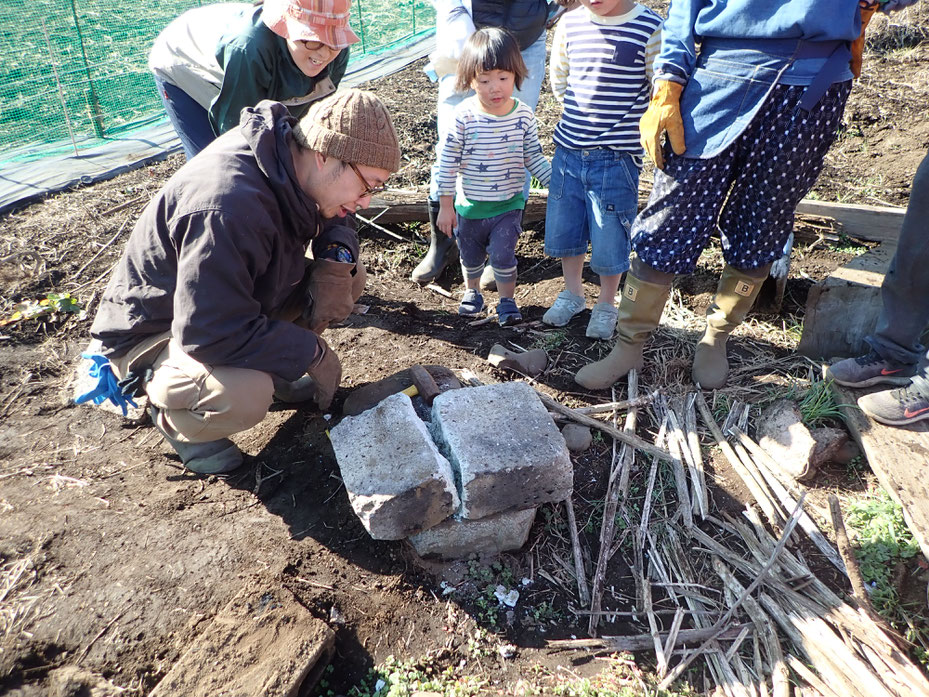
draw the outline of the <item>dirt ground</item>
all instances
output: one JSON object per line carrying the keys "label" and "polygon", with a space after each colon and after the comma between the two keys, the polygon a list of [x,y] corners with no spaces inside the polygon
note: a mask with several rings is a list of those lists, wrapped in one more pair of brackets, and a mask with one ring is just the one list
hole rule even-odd
{"label": "dirt ground", "polygon": [[[474,328],[454,313],[458,302],[408,280],[423,251],[423,224],[392,226],[407,242],[399,242],[370,227],[361,230],[369,280],[362,302],[370,308],[325,335],[343,363],[344,378],[330,417],[306,408],[275,407],[263,423],[235,439],[248,455],[246,466],[226,478],[189,475],[148,422],[68,403],[67,385],[109,272],[143,206],[183,161],[175,156],[112,180],[50,197],[0,218],[0,318],[9,316],[15,303],[67,291],[85,310],[0,326],[0,693],[26,696],[50,694],[56,669],[73,665],[106,678],[130,696],[147,694],[220,610],[243,588],[288,589],[305,608],[337,630],[336,652],[328,682],[333,694],[344,694],[385,657],[430,657],[439,665],[487,680],[488,690],[511,694],[520,678],[596,674],[602,664],[584,654],[553,653],[545,641],[586,635],[587,617],[581,614],[567,560],[572,559],[563,506],[543,506],[524,549],[498,559],[445,564],[423,563],[401,542],[371,541],[349,505],[326,433],[350,390],[420,362],[471,370],[487,383],[512,379],[483,360],[493,344],[548,350],[550,365],[534,385],[571,407],[608,401],[610,394],[582,394],[571,378],[580,366],[609,352],[610,343],[585,339],[586,314],[562,330],[545,329],[538,320],[561,288],[558,262],[543,256],[541,228],[527,230],[518,247],[520,277],[517,298],[527,322],[504,330],[492,322]],[[845,125],[812,196],[826,200],[906,206],[910,179],[929,146],[929,20],[925,7],[903,30],[879,27],[845,115]],[[784,306],[780,315],[754,315],[730,343],[734,378],[715,400],[736,396],[757,406],[809,376],[811,363],[793,354],[808,288],[857,253],[855,240],[811,242],[820,231],[839,232],[825,222],[807,221],[799,229]],[[707,251],[696,274],[680,280],[671,303],[678,321],[662,328],[648,347],[641,387],[679,396],[689,390],[689,358],[722,264],[718,248]],[[435,90],[417,65],[367,86],[386,100],[396,120],[407,162],[394,181],[398,188],[423,188],[433,154]],[[575,506],[588,568],[598,549],[599,520],[611,459],[611,443],[600,438],[575,459]],[[871,479],[866,467],[838,463],[826,468],[814,484],[814,496],[865,489]],[[746,498],[725,463],[714,460],[710,474],[714,502],[720,509],[737,509]],[[629,609],[629,563],[620,552],[608,570],[604,607]],[[521,583],[521,599],[514,610],[486,604],[487,584]],[[543,143],[548,155],[559,108],[546,90],[539,109]],[[640,633],[644,626],[625,620],[603,623],[603,634]],[[440,283],[456,297],[461,287],[460,271],[452,270]],[[649,438],[656,423],[642,417],[638,433]],[[512,642],[516,655],[503,659],[496,648]],[[588,297],[596,292],[596,276],[585,276]]]}

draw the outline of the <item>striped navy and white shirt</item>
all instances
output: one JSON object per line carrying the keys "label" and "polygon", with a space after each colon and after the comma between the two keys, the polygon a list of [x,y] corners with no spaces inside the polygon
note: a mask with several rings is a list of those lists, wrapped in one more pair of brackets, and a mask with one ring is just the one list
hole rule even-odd
{"label": "striped navy and white shirt", "polygon": [[440,196],[453,195],[457,192],[456,209],[466,217],[473,217],[462,212],[462,208],[473,202],[504,202],[519,197],[512,207],[522,208],[524,204],[522,193],[526,168],[547,187],[551,174],[551,165],[542,153],[534,112],[526,105],[514,97],[515,107],[507,114],[500,116],[489,114],[482,109],[476,95],[462,101],[456,109],[454,126],[448,134],[439,162],[438,191]]}
{"label": "striped navy and white shirt", "polygon": [[660,49],[661,17],[644,6],[636,5],[630,12],[614,17],[600,17],[583,8],[566,13],[557,26],[550,58],[550,79],[553,93],[563,104],[563,114],[553,134],[556,145],[572,149],[603,147],[640,153],[639,121],[648,104],[653,62]]}

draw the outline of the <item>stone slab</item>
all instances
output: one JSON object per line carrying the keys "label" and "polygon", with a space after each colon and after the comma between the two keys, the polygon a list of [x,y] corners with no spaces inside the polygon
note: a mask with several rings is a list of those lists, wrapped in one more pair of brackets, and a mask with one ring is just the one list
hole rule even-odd
{"label": "stone slab", "polygon": [[304,683],[311,685],[317,681],[333,655],[335,634],[327,625],[315,618],[284,589],[242,592],[227,605],[152,691],[149,697],[255,697],[296,697]]}
{"label": "stone slab", "polygon": [[463,559],[474,553],[487,556],[520,549],[526,542],[533,522],[535,518],[536,508],[506,512],[476,520],[460,520],[452,518],[423,532],[410,537],[409,541],[418,555],[424,558],[438,558],[446,560]]}
{"label": "stone slab", "polygon": [[404,394],[395,394],[383,400],[374,407],[356,416],[346,417],[330,431],[330,438],[352,507],[366,529],[373,538],[389,540],[401,539],[440,523],[456,511],[460,503],[451,466],[436,447],[425,424],[417,415],[410,398]]}
{"label": "stone slab", "polygon": [[534,390],[526,382],[510,382],[449,391],[436,397],[433,407],[432,431],[435,439],[459,476],[461,507],[458,517],[473,520],[510,510],[520,510],[563,500],[571,494],[573,487],[573,468],[564,438]]}

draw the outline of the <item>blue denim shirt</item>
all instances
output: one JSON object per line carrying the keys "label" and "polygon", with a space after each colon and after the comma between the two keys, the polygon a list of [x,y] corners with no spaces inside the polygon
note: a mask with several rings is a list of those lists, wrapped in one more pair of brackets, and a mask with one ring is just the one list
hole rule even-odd
{"label": "blue denim shirt", "polygon": [[861,21],[857,0],[672,0],[662,32],[662,48],[654,70],[658,79],[672,79],[686,84],[681,100],[686,150],[685,157],[708,158],[720,153],[745,129],[775,84],[813,86],[820,92],[833,83],[851,79],[849,44],[860,35]]}

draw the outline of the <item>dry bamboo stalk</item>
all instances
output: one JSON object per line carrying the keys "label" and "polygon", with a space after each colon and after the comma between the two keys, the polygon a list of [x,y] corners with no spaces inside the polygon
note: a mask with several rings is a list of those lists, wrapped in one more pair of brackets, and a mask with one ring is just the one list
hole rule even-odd
{"label": "dry bamboo stalk", "polygon": [[569,496],[564,501],[566,509],[573,552],[575,572],[578,590],[578,595],[579,601],[582,606],[588,606],[590,603],[590,596],[588,588],[581,547],[578,532],[573,502]]}
{"label": "dry bamboo stalk", "polygon": [[663,643],[659,633],[656,619],[653,611],[653,607],[651,589],[651,585],[646,583],[645,586],[645,612],[650,630],[653,640],[653,647],[656,657],[656,667],[658,675],[662,677],[667,674],[668,668],[668,661],[664,652]]}
{"label": "dry bamboo stalk", "polygon": [[800,660],[792,655],[788,655],[786,660],[791,669],[801,678],[825,697],[846,697],[836,692],[824,682]]}
{"label": "dry bamboo stalk", "polygon": [[853,596],[859,606],[863,608],[873,619],[877,616],[867,594],[858,564],[856,560],[848,538],[842,515],[839,501],[835,494],[830,493],[828,497],[829,506],[838,549],[844,563],[851,587]]}
{"label": "dry bamboo stalk", "polygon": [[663,651],[666,656],[672,655],[686,610],[682,606],[677,606],[675,610],[675,615],[672,621],[672,625],[664,644]]}
{"label": "dry bamboo stalk", "polygon": [[[746,597],[744,604],[745,610],[754,625],[756,631],[764,647],[772,679],[772,691],[774,697],[789,697],[789,679],[782,650],[776,634],[772,629],[770,620],[765,614],[762,608],[754,598]],[[720,577],[725,585],[738,595],[743,593],[744,589],[724,563],[717,556],[712,562],[714,569]]]}
{"label": "dry bamboo stalk", "polygon": [[767,673],[766,668],[761,656],[760,640],[756,631],[753,635],[753,644],[752,648],[753,652],[752,656],[756,674],[758,677],[758,686],[761,697],[771,697],[767,684],[763,676]]}
{"label": "dry bamboo stalk", "polygon": [[772,494],[771,503],[774,509],[781,518],[786,518],[786,510],[792,510],[795,504],[790,506],[785,506],[778,498],[775,491],[765,479],[761,470],[755,463],[750,454],[740,443],[737,442],[732,445],[734,451],[745,469],[752,477],[755,481],[764,482],[769,484],[765,492]]}
{"label": "dry bamboo stalk", "polygon": [[[701,488],[699,479],[697,462],[693,452],[686,428],[686,417],[684,413],[683,405],[681,405],[680,413],[671,406],[671,412],[674,418],[673,424],[680,448],[680,454],[687,465],[691,480],[690,502],[691,520],[695,509],[703,518],[706,514],[707,510],[705,489]],[[699,450],[696,457],[700,457]]]}
{"label": "dry bamboo stalk", "polygon": [[695,480],[692,489],[697,500],[700,511],[701,518],[705,518],[708,513],[708,496],[703,465],[703,457],[698,435],[696,429],[696,414],[695,405],[696,393],[691,393],[688,397],[684,419],[686,435],[694,465],[692,476]]}
{"label": "dry bamboo stalk", "polygon": [[678,506],[685,529],[693,527],[693,520],[690,496],[687,487],[686,476],[682,458],[683,454],[681,445],[684,439],[683,433],[674,410],[669,403],[667,410],[667,415],[669,427],[668,440],[669,450],[675,459],[672,463],[672,467],[678,498]]}
{"label": "dry bamboo stalk", "polygon": [[[610,471],[599,540],[600,544],[591,593],[590,608],[593,613],[597,613],[601,608],[602,598],[602,590],[613,545],[615,534],[615,519],[620,500],[624,499],[627,489],[623,489],[623,480],[628,487],[628,471],[634,457],[634,450],[626,444],[624,444]],[[633,406],[628,410],[623,431],[634,435],[637,419],[637,407]],[[628,377],[629,389],[628,394],[630,403],[637,401],[638,384],[636,371],[632,370]],[[592,614],[589,619],[588,633],[595,637],[600,615]],[[617,474],[617,469],[621,469],[626,475]],[[613,447],[615,452],[616,441],[614,438]]]}
{"label": "dry bamboo stalk", "polygon": [[725,456],[757,502],[773,526],[780,527],[784,521],[779,520],[772,503],[772,497],[769,492],[746,471],[733,449],[723,435],[711,414],[702,393],[696,392],[696,405],[705,423]]}
{"label": "dry bamboo stalk", "polygon": [[612,412],[636,408],[647,405],[658,396],[659,391],[657,390],[645,395],[633,397],[633,392],[630,384],[629,399],[621,401],[615,401],[592,406],[573,409],[573,413],[584,415]]}
{"label": "dry bamboo stalk", "polygon": [[[784,531],[770,558],[750,584],[734,603],[714,625],[719,630],[731,619],[735,612],[745,600],[765,578],[776,562],[798,520],[799,514],[802,510],[802,504],[803,496],[791,515],[785,525]],[[700,648],[688,658],[680,662],[659,684],[659,689],[667,689],[683,672],[704,647]],[[706,407],[704,401],[701,410]]]}
{"label": "dry bamboo stalk", "polygon": [[602,421],[582,414],[577,414],[571,409],[561,404],[545,393],[536,391],[544,405],[576,422],[599,430],[622,442],[627,443],[633,447],[655,457],[668,461],[672,460],[670,453],[653,445],[633,434],[626,434],[621,431]]}
{"label": "dry bamboo stalk", "polygon": [[[636,635],[616,636],[607,636],[589,639],[551,640],[546,642],[546,647],[554,649],[590,649],[614,651],[639,651],[651,649],[655,640],[651,632]],[[705,640],[710,634],[709,628],[682,629],[678,632],[676,644],[681,645],[694,644]],[[717,638],[721,640],[730,640],[735,638],[747,624],[738,623],[731,626]],[[658,635],[663,642],[667,641],[668,634]]]}
{"label": "dry bamboo stalk", "polygon": [[[758,452],[765,452],[752,439],[739,429],[734,427],[731,432],[750,454],[749,459],[756,467],[776,497],[785,508],[792,508],[796,501],[768,465],[770,459],[754,455]],[[846,573],[845,565],[836,550],[829,542],[809,515],[804,511],[798,524],[820,551],[839,571]]]}

